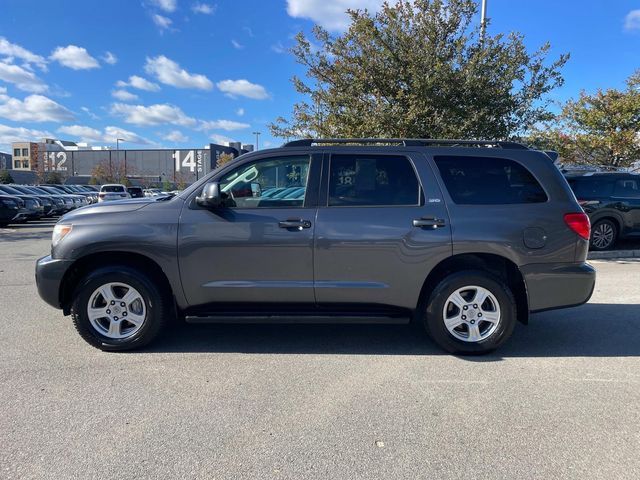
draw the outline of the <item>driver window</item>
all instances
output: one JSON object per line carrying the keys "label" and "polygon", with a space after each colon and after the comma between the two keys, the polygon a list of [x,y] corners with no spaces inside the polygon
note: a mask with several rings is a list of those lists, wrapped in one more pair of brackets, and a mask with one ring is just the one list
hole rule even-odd
{"label": "driver window", "polygon": [[288,156],[263,159],[240,166],[224,176],[219,180],[220,188],[226,206],[232,208],[283,208],[302,207],[305,201],[310,160],[309,156]]}

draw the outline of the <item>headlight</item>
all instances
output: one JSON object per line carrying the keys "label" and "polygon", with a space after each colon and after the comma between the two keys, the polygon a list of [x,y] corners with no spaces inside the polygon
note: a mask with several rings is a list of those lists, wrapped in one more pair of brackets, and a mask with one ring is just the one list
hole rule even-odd
{"label": "headlight", "polygon": [[54,226],[52,237],[52,247],[54,247],[61,241],[70,233],[72,229],[72,225],[58,224]]}

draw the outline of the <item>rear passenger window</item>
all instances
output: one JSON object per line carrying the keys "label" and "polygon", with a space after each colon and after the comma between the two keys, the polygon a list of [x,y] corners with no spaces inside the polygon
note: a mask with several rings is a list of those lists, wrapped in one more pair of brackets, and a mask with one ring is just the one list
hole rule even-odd
{"label": "rear passenger window", "polygon": [[603,197],[610,197],[613,193],[613,179],[604,177],[580,177],[578,178],[570,178],[568,181],[575,195],[579,199],[583,199]]}
{"label": "rear passenger window", "polygon": [[640,194],[639,183],[636,179],[621,179],[616,182],[614,191],[614,195],[619,197],[632,198],[640,198]]}
{"label": "rear passenger window", "polygon": [[500,158],[461,156],[436,156],[434,158],[446,187],[455,204],[470,204],[485,205],[539,203],[546,202],[548,198],[544,190],[539,183],[527,169],[518,163],[511,160]]}
{"label": "rear passenger window", "polygon": [[414,170],[408,158],[401,156],[349,155],[332,155],[330,163],[329,206],[415,206],[420,204],[420,192],[419,183]]}

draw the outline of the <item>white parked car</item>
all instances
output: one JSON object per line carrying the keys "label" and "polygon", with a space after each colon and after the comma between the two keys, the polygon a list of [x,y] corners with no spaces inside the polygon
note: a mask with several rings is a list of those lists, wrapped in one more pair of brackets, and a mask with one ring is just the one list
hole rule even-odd
{"label": "white parked car", "polygon": [[100,202],[125,199],[126,198],[131,198],[125,186],[120,184],[104,184],[100,189],[98,200]]}

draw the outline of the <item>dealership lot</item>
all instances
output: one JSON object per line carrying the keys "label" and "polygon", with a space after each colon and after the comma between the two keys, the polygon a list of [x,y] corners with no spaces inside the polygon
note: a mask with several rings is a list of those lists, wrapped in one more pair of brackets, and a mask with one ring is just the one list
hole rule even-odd
{"label": "dealership lot", "polygon": [[42,221],[0,230],[0,345],[0,478],[410,478],[640,478],[640,409],[640,259],[597,261],[598,281],[591,303],[577,308],[534,315],[528,328],[519,324],[511,340],[498,353],[476,358],[447,356],[411,326],[176,326],[158,343],[143,352],[108,354],[89,347],[75,332],[68,318],[42,302],[36,294],[33,276],[34,260],[48,252],[52,221]]}

